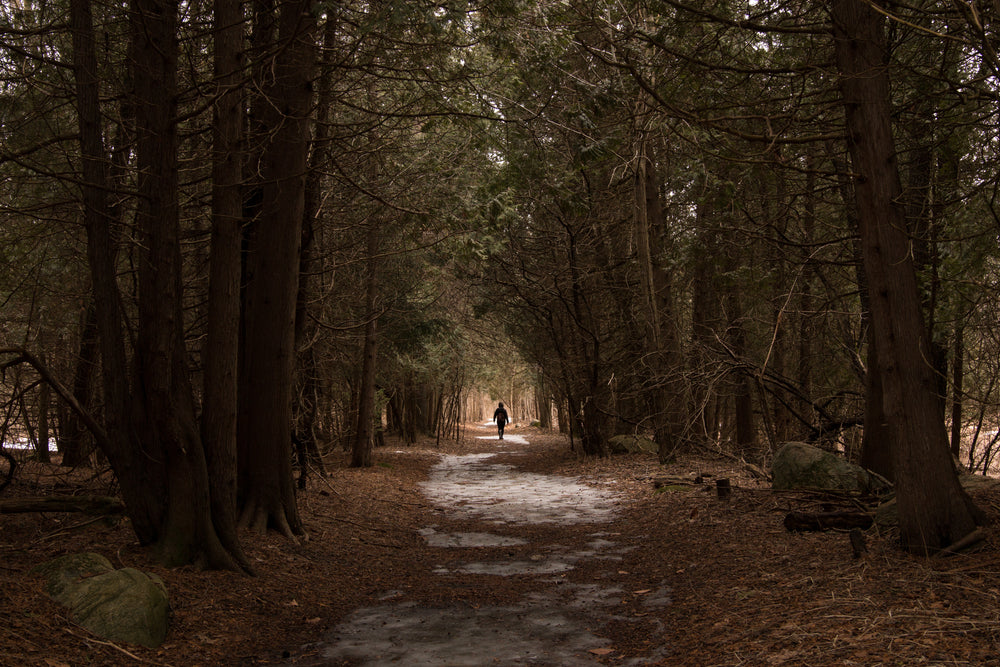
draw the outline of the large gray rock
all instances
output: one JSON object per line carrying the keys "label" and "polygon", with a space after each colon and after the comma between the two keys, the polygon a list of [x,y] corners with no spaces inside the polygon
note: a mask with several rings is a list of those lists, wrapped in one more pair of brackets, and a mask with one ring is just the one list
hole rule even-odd
{"label": "large gray rock", "polygon": [[159,646],[165,638],[168,626],[169,606],[165,584],[158,576],[146,574],[133,568],[114,569],[106,559],[96,553],[65,555],[36,568],[47,580],[45,590],[49,596],[69,608],[74,621],[98,636],[115,641],[124,641],[154,648]]}
{"label": "large gray rock", "polygon": [[875,493],[885,490],[888,485],[882,478],[856,465],[852,464],[835,454],[806,443],[792,442],[783,445],[776,453],[772,462],[772,487],[779,490],[812,489],[866,493]]}
{"label": "large gray rock", "polygon": [[658,445],[651,439],[647,437],[628,434],[612,436],[608,441],[608,448],[610,453],[614,455],[632,453],[651,453],[656,454],[658,451]]}

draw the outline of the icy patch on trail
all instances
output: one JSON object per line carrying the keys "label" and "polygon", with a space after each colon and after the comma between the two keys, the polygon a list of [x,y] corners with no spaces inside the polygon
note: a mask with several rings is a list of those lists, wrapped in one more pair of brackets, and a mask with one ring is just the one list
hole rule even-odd
{"label": "icy patch on trail", "polygon": [[604,641],[568,618],[563,609],[510,607],[467,607],[426,608],[416,603],[360,609],[338,628],[337,643],[323,651],[323,658],[361,660],[368,667],[405,665],[409,667],[479,667],[483,665],[516,665],[549,664],[567,667],[601,665],[586,652],[604,645]]}
{"label": "icy patch on trail", "polygon": [[473,532],[465,533],[440,533],[431,526],[417,531],[425,540],[429,546],[443,548],[464,548],[514,546],[523,545],[527,543],[524,539],[493,534]]}
{"label": "icy patch on trail", "polygon": [[526,559],[452,563],[449,568],[439,566],[433,570],[435,574],[444,575],[456,573],[493,575],[500,576],[553,574],[566,572],[575,568],[577,563],[584,560],[597,560],[620,561],[624,553],[629,551],[634,547],[621,547],[616,543],[603,539],[601,534],[593,534],[594,538],[584,550],[569,549],[559,545],[547,545]]}
{"label": "icy patch on trail", "polygon": [[609,521],[617,510],[616,495],[584,484],[575,478],[522,472],[512,466],[488,462],[495,454],[472,454],[468,455],[447,455],[431,469],[429,479],[422,484],[425,495],[434,503],[456,513],[497,523],[558,524],[566,525]]}
{"label": "icy patch on trail", "polygon": [[495,441],[499,443],[510,444],[525,445],[529,444],[527,440],[524,436],[509,434],[505,434],[504,438],[501,442],[497,436],[476,436],[476,439],[483,440],[488,440]]}
{"label": "icy patch on trail", "polygon": [[[566,576],[582,560],[616,562],[631,548],[613,542],[614,533],[594,532],[581,549],[560,545],[560,526],[609,522],[618,511],[619,496],[606,489],[589,486],[577,478],[524,472],[493,460],[497,454],[445,455],[433,466],[421,491],[446,517],[510,525],[547,524],[548,542],[534,545],[525,554],[526,539],[487,532],[440,532],[435,524],[417,531],[430,546],[442,548],[493,547],[495,551],[480,551],[483,561],[449,561],[433,568],[427,573],[454,579],[457,587],[470,591],[470,599],[459,604],[440,606],[428,605],[423,599],[403,601],[410,593],[396,588],[383,595],[376,606],[358,610],[339,625],[321,650],[322,659],[376,667],[403,665],[410,667],[457,667],[549,665],[589,667],[602,665],[590,651],[607,648],[609,642],[591,630],[609,621],[636,623],[638,617],[617,614],[626,592],[611,579],[606,583],[573,584]],[[504,607],[485,604],[494,590],[487,577],[531,576],[537,584],[525,598]],[[668,654],[664,646],[651,656],[615,662],[625,667],[649,664]],[[521,436],[509,435],[496,446],[528,444]],[[482,587],[483,597],[471,594]]]}
{"label": "icy patch on trail", "polygon": [[500,576],[558,574],[571,570],[575,567],[569,560],[554,558],[553,559],[474,562],[465,562],[451,569],[440,566],[434,569],[433,573],[439,575],[446,575],[455,573]]}

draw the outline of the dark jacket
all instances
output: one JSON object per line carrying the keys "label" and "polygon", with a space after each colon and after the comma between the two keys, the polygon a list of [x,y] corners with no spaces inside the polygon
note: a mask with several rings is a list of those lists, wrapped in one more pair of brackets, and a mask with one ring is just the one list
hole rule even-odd
{"label": "dark jacket", "polygon": [[499,425],[505,425],[509,420],[508,414],[504,407],[498,407],[494,414],[494,421]]}

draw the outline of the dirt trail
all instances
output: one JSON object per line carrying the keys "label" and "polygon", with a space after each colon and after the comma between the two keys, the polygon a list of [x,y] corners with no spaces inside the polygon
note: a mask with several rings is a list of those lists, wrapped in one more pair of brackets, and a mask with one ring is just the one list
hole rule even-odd
{"label": "dirt trail", "polygon": [[[310,539],[291,541],[276,533],[248,535],[244,545],[259,576],[160,566],[137,540],[128,522],[109,523],[51,514],[0,514],[0,665],[161,665],[165,667],[387,665],[633,665],[673,667],[770,667],[774,665],[997,665],[1000,652],[1000,491],[983,487],[973,497],[989,514],[981,549],[947,559],[919,559],[900,551],[893,530],[868,531],[868,553],[855,559],[846,533],[789,533],[781,523],[788,510],[820,511],[830,499],[809,494],[775,492],[728,457],[694,452],[666,465],[643,453],[601,458],[579,457],[558,433],[514,428],[502,444],[483,426],[456,441],[429,439],[407,446],[393,439],[376,453],[377,466],[352,469],[348,452],[329,452],[326,477],[314,476],[298,500]],[[77,626],[64,609],[46,597],[32,567],[61,554],[87,551],[99,552],[113,562],[157,574],[167,583],[173,612],[168,642],[156,649],[97,641]],[[18,498],[65,493],[107,495],[114,487],[109,475],[28,460],[4,497]],[[733,494],[720,500],[711,484],[653,484],[694,477],[731,479]],[[527,445],[512,437],[527,433]]]}
{"label": "dirt trail", "polygon": [[[420,488],[432,507],[435,521],[417,531],[434,554],[435,566],[413,576],[438,580],[422,594],[421,581],[401,582],[401,588],[383,592],[380,604],[355,611],[333,630],[318,653],[324,665],[405,665],[416,667],[507,665],[599,666],[598,656],[608,653],[609,641],[594,631],[614,621],[632,622],[614,612],[625,592],[614,580],[623,554],[632,548],[619,543],[607,529],[624,500],[615,493],[571,477],[525,471],[517,465],[531,445],[525,438],[510,433],[503,441],[480,435],[496,452],[442,456]],[[669,605],[670,593],[665,590],[649,591],[643,602],[650,607]],[[583,581],[572,575],[584,565],[589,569]],[[618,664],[649,664],[651,655],[640,660]],[[439,589],[452,590],[451,599],[442,599]]]}

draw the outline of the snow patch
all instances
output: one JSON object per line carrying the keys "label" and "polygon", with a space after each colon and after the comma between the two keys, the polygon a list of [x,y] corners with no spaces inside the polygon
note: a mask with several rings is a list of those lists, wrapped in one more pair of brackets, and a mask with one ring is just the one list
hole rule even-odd
{"label": "snow patch", "polygon": [[496,523],[563,524],[595,523],[609,521],[617,510],[616,496],[610,492],[587,485],[574,478],[523,472],[509,465],[490,463],[495,454],[472,454],[468,455],[446,455],[432,469],[428,480],[423,483],[423,491],[432,502],[456,513]]}
{"label": "snow patch", "polygon": [[461,533],[439,533],[432,526],[417,531],[425,540],[429,546],[443,548],[467,548],[513,546],[524,545],[527,541],[520,538],[504,536],[488,533],[471,532]]}
{"label": "snow patch", "polygon": [[368,667],[386,667],[402,665],[409,667],[480,667],[484,665],[516,665],[547,664],[568,667],[583,667],[602,664],[587,654],[587,650],[603,646],[605,642],[569,618],[565,611],[557,608],[489,607],[471,608],[467,605],[441,608],[426,608],[414,602],[389,606],[378,606],[357,611],[343,624],[339,626],[335,644],[322,651],[325,659],[360,660]]}

